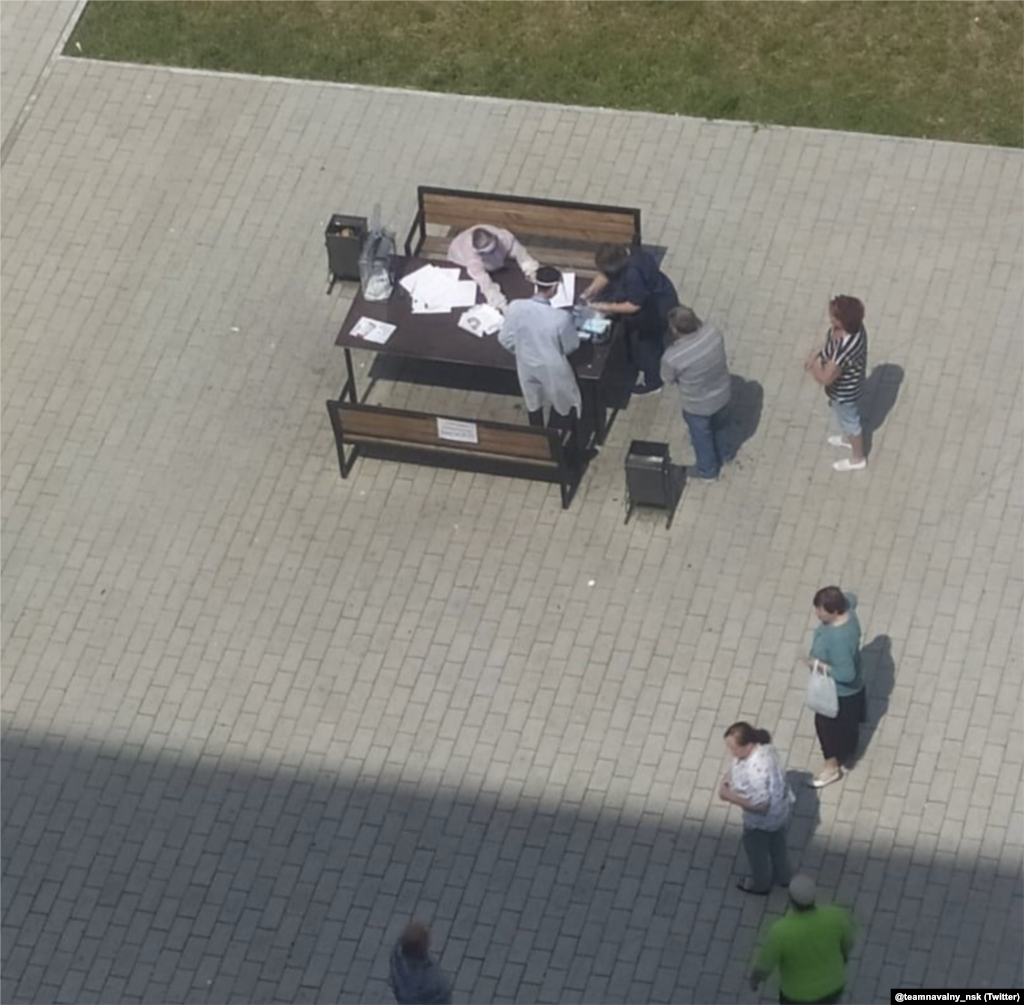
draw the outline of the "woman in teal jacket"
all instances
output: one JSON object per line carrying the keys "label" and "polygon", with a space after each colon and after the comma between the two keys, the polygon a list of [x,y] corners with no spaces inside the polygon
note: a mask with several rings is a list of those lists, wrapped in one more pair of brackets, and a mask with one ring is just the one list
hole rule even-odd
{"label": "woman in teal jacket", "polygon": [[825,763],[823,771],[810,783],[818,789],[839,780],[843,773],[843,765],[849,763],[857,750],[860,723],[866,719],[866,700],[861,663],[861,629],[855,610],[856,600],[836,586],[829,586],[818,590],[813,601],[815,612],[820,622],[814,632],[808,665],[813,665],[815,659],[835,681],[839,704],[838,715],[833,719],[816,713],[815,724]]}

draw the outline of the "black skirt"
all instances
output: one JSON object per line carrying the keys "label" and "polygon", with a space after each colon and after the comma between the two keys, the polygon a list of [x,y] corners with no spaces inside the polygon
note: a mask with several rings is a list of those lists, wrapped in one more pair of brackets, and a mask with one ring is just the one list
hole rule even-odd
{"label": "black skirt", "polygon": [[839,697],[839,710],[836,718],[828,718],[819,714],[815,714],[815,727],[825,760],[834,759],[841,765],[848,763],[856,752],[859,736],[859,724],[866,719],[866,698],[864,689],[853,695]]}

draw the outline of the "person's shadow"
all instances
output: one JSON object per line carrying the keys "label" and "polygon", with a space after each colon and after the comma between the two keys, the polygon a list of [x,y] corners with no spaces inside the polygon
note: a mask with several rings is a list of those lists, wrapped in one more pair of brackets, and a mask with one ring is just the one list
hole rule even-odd
{"label": "person's shadow", "polygon": [[810,771],[790,769],[786,771],[787,783],[796,797],[788,827],[788,844],[794,860],[801,863],[794,871],[813,868],[820,856],[812,862],[809,857],[812,839],[820,823],[820,806],[819,791],[810,786],[814,776]]}
{"label": "person's shadow", "polygon": [[892,654],[892,641],[888,635],[877,635],[861,652],[862,670],[865,684],[866,698],[866,720],[861,727],[859,744],[852,763],[856,764],[864,754],[888,709],[890,699],[895,683],[895,666]]}
{"label": "person's shadow", "polygon": [[866,379],[861,399],[861,415],[863,442],[865,453],[870,454],[872,447],[873,435],[883,424],[895,404],[904,375],[904,369],[898,365],[890,363],[884,363],[875,367]]}
{"label": "person's shadow", "polygon": [[763,410],[764,398],[764,390],[762,385],[755,381],[749,381],[734,374],[730,374],[731,394],[729,404],[730,437],[737,452],[746,441],[753,437],[759,425]]}

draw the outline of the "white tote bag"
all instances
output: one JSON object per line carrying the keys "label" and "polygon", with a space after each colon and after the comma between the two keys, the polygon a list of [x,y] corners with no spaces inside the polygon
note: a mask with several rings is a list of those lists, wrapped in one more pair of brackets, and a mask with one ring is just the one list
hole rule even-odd
{"label": "white tote bag", "polygon": [[807,682],[806,706],[816,713],[828,718],[836,718],[839,710],[838,696],[835,681],[827,671],[821,668],[819,660],[814,660]]}

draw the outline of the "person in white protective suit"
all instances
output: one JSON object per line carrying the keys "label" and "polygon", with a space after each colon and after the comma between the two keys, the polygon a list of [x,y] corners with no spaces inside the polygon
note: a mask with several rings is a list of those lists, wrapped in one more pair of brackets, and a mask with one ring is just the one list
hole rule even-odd
{"label": "person in white protective suit", "polygon": [[503,325],[498,336],[500,344],[515,355],[519,381],[531,425],[544,425],[544,408],[549,407],[560,416],[569,417],[575,408],[577,417],[581,414],[582,398],[575,374],[567,358],[581,343],[569,312],[551,306],[562,279],[561,273],[553,267],[545,266],[537,269],[534,295],[528,299],[515,300],[508,307]]}
{"label": "person in white protective suit", "polygon": [[489,275],[505,267],[510,256],[515,260],[526,277],[533,282],[539,264],[510,231],[487,225],[478,225],[457,235],[449,245],[448,259],[456,264],[463,266],[484,294],[487,301],[492,307],[503,311],[507,304],[507,300],[499,285]]}

